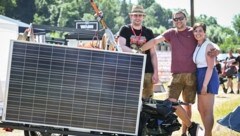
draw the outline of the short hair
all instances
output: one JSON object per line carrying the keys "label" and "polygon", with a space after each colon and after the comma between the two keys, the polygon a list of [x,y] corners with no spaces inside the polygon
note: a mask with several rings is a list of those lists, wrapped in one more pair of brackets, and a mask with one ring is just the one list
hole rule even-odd
{"label": "short hair", "polygon": [[173,13],[173,17],[177,14],[183,14],[185,18],[187,17],[185,11],[183,10],[179,10]]}
{"label": "short hair", "polygon": [[206,24],[202,22],[197,22],[199,23],[195,23],[193,26],[193,30],[196,30],[197,27],[202,27],[205,33],[206,31]]}

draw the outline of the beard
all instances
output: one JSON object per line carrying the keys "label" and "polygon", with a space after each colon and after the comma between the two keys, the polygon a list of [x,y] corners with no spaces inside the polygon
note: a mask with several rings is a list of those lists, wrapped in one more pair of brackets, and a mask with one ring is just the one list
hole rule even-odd
{"label": "beard", "polygon": [[181,24],[179,25],[175,25],[176,28],[180,30],[182,30],[186,28],[186,25],[185,24]]}

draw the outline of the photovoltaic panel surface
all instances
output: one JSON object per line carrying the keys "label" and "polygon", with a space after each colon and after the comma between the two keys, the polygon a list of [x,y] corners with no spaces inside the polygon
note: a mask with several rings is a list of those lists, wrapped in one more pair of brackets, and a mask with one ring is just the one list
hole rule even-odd
{"label": "photovoltaic panel surface", "polygon": [[137,133],[138,121],[141,104],[141,95],[142,83],[144,71],[145,59],[145,55],[138,55],[114,52],[73,48],[41,44],[13,41],[11,45],[9,72],[8,92],[3,119],[6,122],[13,122],[51,126],[70,128],[80,128],[103,132],[113,132],[121,134],[131,134],[135,135]]}

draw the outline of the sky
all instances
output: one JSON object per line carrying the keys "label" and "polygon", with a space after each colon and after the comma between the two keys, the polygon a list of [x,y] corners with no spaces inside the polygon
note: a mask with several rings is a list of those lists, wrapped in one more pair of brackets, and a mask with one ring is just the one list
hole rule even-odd
{"label": "sky", "polygon": [[[232,22],[234,15],[239,14],[240,14],[240,0],[194,0],[194,12],[195,16],[199,16],[201,14],[206,14],[207,16],[211,16],[216,18],[219,25],[221,25],[227,27],[232,27]],[[190,0],[154,0],[158,3],[163,7],[167,9],[175,9],[177,8],[186,9],[189,14],[190,14]],[[132,0],[132,3],[136,3],[138,1],[136,0]]]}

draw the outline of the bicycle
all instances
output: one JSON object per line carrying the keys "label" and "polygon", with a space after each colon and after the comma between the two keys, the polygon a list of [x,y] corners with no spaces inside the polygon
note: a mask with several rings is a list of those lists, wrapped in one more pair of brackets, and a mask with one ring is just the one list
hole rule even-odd
{"label": "bicycle", "polygon": [[180,101],[174,102],[172,102],[168,100],[158,100],[151,99],[143,101],[143,105],[140,119],[138,136],[171,136],[173,132],[179,130],[181,126],[177,118],[179,118],[174,114],[175,110],[174,106],[183,105],[188,105],[188,103],[184,103]]}

